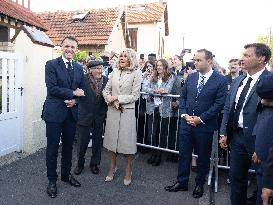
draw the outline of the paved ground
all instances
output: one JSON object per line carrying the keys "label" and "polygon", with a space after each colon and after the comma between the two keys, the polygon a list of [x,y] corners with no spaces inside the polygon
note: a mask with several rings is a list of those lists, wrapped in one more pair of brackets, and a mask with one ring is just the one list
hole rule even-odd
{"label": "paved ground", "polygon": [[[45,151],[44,149],[32,155],[18,160],[9,164],[0,165],[0,205],[36,205],[49,204],[68,205],[72,204],[79,205],[131,205],[149,205],[153,204],[162,205],[186,205],[209,204],[208,199],[208,187],[206,186],[206,193],[202,198],[198,200],[191,197],[194,184],[194,173],[191,177],[191,181],[188,192],[168,193],[163,188],[171,183],[175,180],[177,164],[165,162],[159,167],[153,167],[145,163],[149,155],[138,154],[134,162],[133,183],[128,187],[123,186],[124,166],[125,161],[123,156],[119,156],[118,171],[114,181],[110,183],[103,182],[107,172],[109,158],[109,154],[104,149],[102,156],[101,173],[97,176],[92,175],[90,171],[86,168],[82,174],[77,178],[83,185],[79,188],[74,188],[60,181],[57,183],[59,193],[58,197],[54,199],[50,199],[45,192],[47,183],[45,161]],[[220,183],[219,192],[215,194],[215,205],[229,205],[228,196],[228,187],[224,182],[226,174],[220,173]],[[88,156],[90,156],[90,150],[88,150]]]}

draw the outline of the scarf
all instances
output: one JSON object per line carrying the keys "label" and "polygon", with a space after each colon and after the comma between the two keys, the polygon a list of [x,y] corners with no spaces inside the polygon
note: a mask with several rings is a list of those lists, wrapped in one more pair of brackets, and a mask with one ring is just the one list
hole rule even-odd
{"label": "scarf", "polygon": [[90,73],[88,76],[91,88],[93,90],[97,97],[98,97],[101,95],[103,80],[103,76],[101,79],[95,80],[93,75]]}

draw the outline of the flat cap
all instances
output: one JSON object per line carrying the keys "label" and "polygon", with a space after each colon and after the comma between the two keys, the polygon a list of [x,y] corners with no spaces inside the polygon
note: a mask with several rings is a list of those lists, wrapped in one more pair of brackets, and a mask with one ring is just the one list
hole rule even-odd
{"label": "flat cap", "polygon": [[103,61],[95,60],[91,60],[87,65],[88,68],[93,68],[99,65],[103,65],[105,63]]}

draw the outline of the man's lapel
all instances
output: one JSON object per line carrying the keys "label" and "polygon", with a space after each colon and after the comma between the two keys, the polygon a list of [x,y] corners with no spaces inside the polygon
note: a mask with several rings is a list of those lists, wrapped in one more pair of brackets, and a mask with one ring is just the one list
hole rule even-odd
{"label": "man's lapel", "polygon": [[259,78],[254,85],[251,90],[248,96],[247,97],[246,102],[245,100],[245,105],[247,103],[255,91],[256,90],[256,86],[259,81],[263,76],[268,74],[270,72],[266,70],[264,70],[262,74],[261,74]]}
{"label": "man's lapel", "polygon": [[242,82],[246,77],[246,75],[242,75],[244,76],[240,76],[241,79],[235,82],[237,83],[234,83],[233,88],[234,89],[230,91],[234,91],[230,93],[230,107],[232,107],[235,101],[236,96],[238,89],[240,86]]}
{"label": "man's lapel", "polygon": [[196,99],[198,97],[197,94],[197,89],[199,77],[199,73],[197,72],[191,75],[193,75],[193,85],[192,85],[194,96],[196,96]]}
{"label": "man's lapel", "polygon": [[71,85],[71,82],[70,77],[67,70],[65,65],[62,59],[62,57],[59,57],[58,59],[58,63],[61,68],[63,72],[66,76],[66,78],[68,82],[69,85]]}
{"label": "man's lapel", "polygon": [[[211,85],[209,84],[214,83],[214,78],[216,77],[216,73],[214,70],[212,74],[205,84],[203,88],[200,92],[200,94],[196,97],[200,96],[201,93],[206,92],[206,89]],[[197,80],[198,82],[199,77]],[[196,88],[197,90],[197,85]]]}

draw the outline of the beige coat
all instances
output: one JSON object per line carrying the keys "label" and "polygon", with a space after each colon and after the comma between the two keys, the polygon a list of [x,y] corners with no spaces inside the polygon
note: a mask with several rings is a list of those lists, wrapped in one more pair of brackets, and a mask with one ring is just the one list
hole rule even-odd
{"label": "beige coat", "polygon": [[123,106],[124,110],[122,113],[116,109],[112,106],[108,106],[108,110],[107,115],[105,132],[104,139],[104,147],[107,149],[116,153],[129,154],[135,154],[137,150],[136,145],[137,133],[136,128],[135,107],[135,103],[140,95],[140,90],[142,78],[142,74],[140,70],[136,68],[137,69],[123,71],[116,69],[114,69],[103,92],[103,95],[107,103],[107,95],[118,96],[118,100],[119,104]]}

